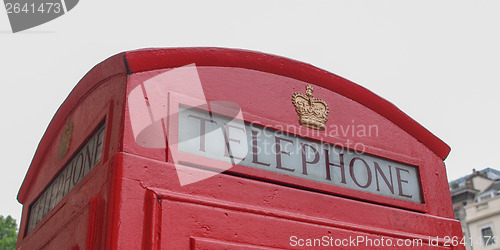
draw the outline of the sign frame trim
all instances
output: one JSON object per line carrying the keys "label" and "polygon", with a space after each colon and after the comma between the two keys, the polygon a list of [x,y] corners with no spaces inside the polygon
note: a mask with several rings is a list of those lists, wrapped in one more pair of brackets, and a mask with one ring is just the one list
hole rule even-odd
{"label": "sign frame trim", "polygon": [[[113,111],[113,103],[112,101],[100,112],[99,112],[95,119],[87,125],[84,133],[86,135],[81,142],[77,144],[72,142],[72,145],[76,145],[75,147],[71,146],[68,152],[63,158],[59,160],[61,163],[58,169],[48,181],[43,184],[43,188],[33,196],[33,198],[28,200],[29,207],[28,212],[28,217],[31,212],[32,206],[43,194],[43,193],[64,170],[65,168],[91,138],[102,126],[104,126],[103,135],[103,142],[100,162],[99,160],[96,165],[92,167],[91,171],[80,180],[75,186],[82,185],[87,182],[89,178],[85,178],[90,176],[95,172],[93,170],[108,161],[108,155],[110,140],[110,129],[113,123],[111,118]],[[67,201],[68,197],[75,188],[73,187],[38,223],[32,230],[28,230],[29,217],[27,220],[25,229],[23,233],[25,238],[30,236],[34,232],[36,231],[52,217],[56,213],[63,208]],[[62,125],[60,129],[64,128]]]}
{"label": "sign frame trim", "polygon": [[[418,203],[389,197],[330,184],[318,182],[306,179],[237,164],[233,164],[233,167],[228,170],[217,168],[218,165],[228,164],[222,161],[179,151],[173,147],[168,147],[169,155],[167,161],[186,167],[192,167],[197,166],[201,168],[218,172],[228,173],[237,176],[247,176],[271,183],[282,183],[279,185],[295,186],[299,188],[360,201],[376,204],[391,206],[413,211],[426,212],[428,208],[425,189],[423,188],[427,183],[425,176],[421,174],[421,168],[423,165],[423,161],[412,157],[388,151],[365,144],[365,149],[362,153],[388,160],[416,167],[422,203]],[[177,145],[178,139],[179,105],[183,105],[200,109],[209,112],[208,107],[200,107],[204,102],[195,98],[173,92],[169,92],[168,109],[167,136],[168,140],[173,140],[172,145]],[[287,130],[287,124],[271,119],[251,114],[246,112],[242,109],[244,119],[243,122],[253,124],[278,131],[282,131],[286,133],[319,143],[325,143],[338,146],[342,145],[343,149],[355,151],[354,149],[343,145],[348,141],[340,138],[323,136],[319,137],[314,137],[295,132]],[[172,155],[176,155],[176,159],[171,158]]]}

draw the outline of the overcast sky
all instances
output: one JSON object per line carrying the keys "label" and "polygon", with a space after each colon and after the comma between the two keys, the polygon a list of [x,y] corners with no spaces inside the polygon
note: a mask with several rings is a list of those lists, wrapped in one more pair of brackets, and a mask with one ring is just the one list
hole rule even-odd
{"label": "overcast sky", "polygon": [[12,34],[5,10],[0,10],[0,72],[2,87],[0,92],[1,128],[0,152],[3,163],[0,178],[0,215],[11,215],[19,221],[22,207],[17,201],[16,197],[39,141],[55,112],[79,80],[96,64],[110,56],[123,51],[151,47],[211,46],[248,49],[279,55],[308,63],[336,74],[365,87],[393,103],[448,144],[453,150],[446,161],[448,178],[452,180],[470,173],[473,169],[500,168],[499,150],[500,132],[499,108],[500,104],[500,0],[448,1],[377,1],[373,0],[317,1],[110,1],[82,0],[75,8],[60,18],[24,32]]}

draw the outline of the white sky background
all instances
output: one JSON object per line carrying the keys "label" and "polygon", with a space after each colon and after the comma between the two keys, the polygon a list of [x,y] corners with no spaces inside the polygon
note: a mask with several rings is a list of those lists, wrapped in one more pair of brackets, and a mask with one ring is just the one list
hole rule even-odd
{"label": "white sky background", "polygon": [[2,89],[0,93],[1,128],[0,154],[2,162],[0,180],[0,215],[11,215],[20,221],[21,207],[16,197],[37,146],[51,118],[75,85],[92,67],[110,56],[123,51],[151,47],[211,46],[248,49],[279,55],[308,63],[336,74],[365,87],[393,103],[452,147],[452,151],[446,162],[449,180],[471,173],[472,168],[481,169],[488,167],[500,169],[499,149],[500,133],[500,73],[500,0],[406,1],[347,0],[343,1],[110,1],[82,0],[75,8],[62,17],[24,32],[12,34],[5,10],[0,8],[0,78]]}

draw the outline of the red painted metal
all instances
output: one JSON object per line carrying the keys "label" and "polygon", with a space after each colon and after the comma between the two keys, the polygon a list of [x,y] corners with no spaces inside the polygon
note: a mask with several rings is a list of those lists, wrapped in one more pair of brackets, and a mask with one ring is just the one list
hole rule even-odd
{"label": "red painted metal", "polygon": [[[425,247],[463,249],[462,245],[447,247],[446,237],[462,237],[460,224],[454,219],[443,161],[451,150],[447,145],[390,103],[362,87],[342,78],[307,64],[276,56],[250,51],[216,48],[177,48],[173,49],[151,49],[126,52],[111,57],[94,67],[77,85],[56,113],[40,143],[18,195],[18,200],[24,205],[17,249],[189,249],[253,249],[296,248],[291,245],[291,236],[303,239],[326,236],[341,239],[358,236],[373,240],[390,239],[421,239]],[[235,102],[240,106],[246,121],[292,133],[313,140],[322,141],[349,148],[348,142],[353,141],[366,145],[365,153],[418,167],[424,203],[420,204],[237,165],[221,174],[184,186],[180,185],[171,155],[175,148],[143,148],[136,143],[132,131],[127,96],[133,89],[149,79],[171,69],[193,63],[196,65],[207,101],[225,100]],[[28,232],[30,206],[61,171],[98,126],[104,122],[106,127],[101,161]],[[380,133],[375,137],[359,137],[349,134],[334,137],[322,132],[311,134],[304,130],[293,131],[286,125],[299,126],[298,118],[290,99],[293,92],[304,92],[305,83],[315,85],[314,95],[330,104],[331,113],[328,123],[343,126],[355,124],[377,124]],[[63,158],[58,157],[58,143],[68,119],[74,124],[68,152]],[[191,92],[181,86],[172,86],[172,102],[185,104]],[[218,161],[192,156],[190,160],[216,166]],[[439,238],[439,247],[430,247],[434,242],[428,237]],[[168,125],[176,129],[175,121]]]}

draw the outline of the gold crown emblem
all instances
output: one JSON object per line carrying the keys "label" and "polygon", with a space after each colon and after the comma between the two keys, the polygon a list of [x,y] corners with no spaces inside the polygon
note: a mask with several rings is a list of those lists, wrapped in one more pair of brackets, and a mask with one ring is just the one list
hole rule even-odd
{"label": "gold crown emblem", "polygon": [[295,106],[298,115],[300,124],[311,128],[321,130],[325,130],[325,124],[328,119],[329,110],[328,106],[325,101],[317,98],[313,97],[313,87],[310,85],[306,85],[306,94],[298,93],[294,93],[292,97],[292,102]]}

